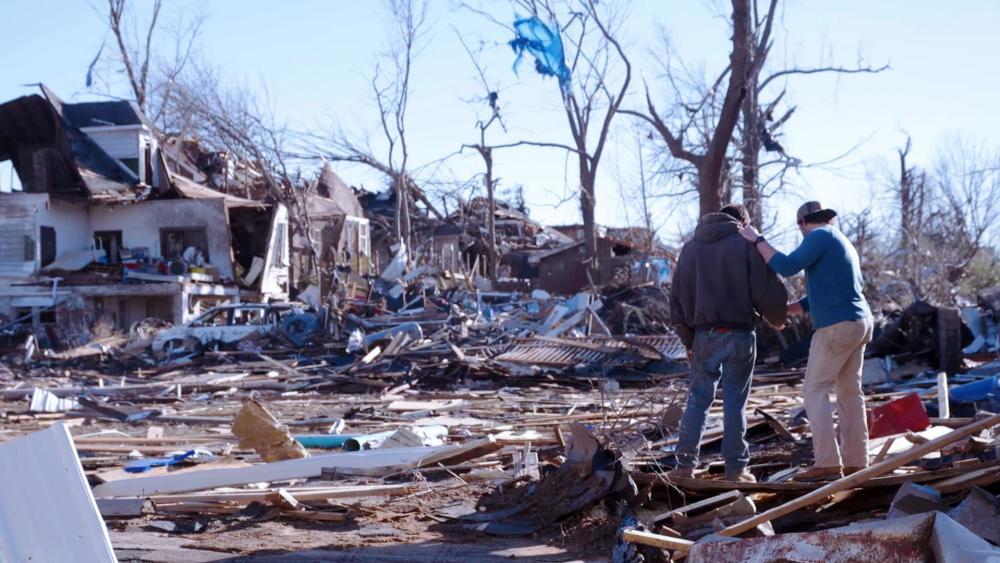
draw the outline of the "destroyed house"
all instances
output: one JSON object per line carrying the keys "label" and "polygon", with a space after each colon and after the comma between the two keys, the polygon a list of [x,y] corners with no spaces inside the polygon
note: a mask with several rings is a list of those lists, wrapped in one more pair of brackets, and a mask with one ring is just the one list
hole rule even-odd
{"label": "destroyed house", "polygon": [[[360,202],[352,190],[332,169],[327,162],[322,169],[314,191],[309,191],[305,197],[305,213],[308,218],[312,242],[320,248],[319,257],[321,270],[327,272],[334,268],[341,268],[361,276],[372,272],[370,220],[366,218]],[[300,273],[306,269],[305,262],[308,242],[304,236],[296,234],[292,241],[294,259],[293,270],[295,279],[301,279]]]}
{"label": "destroyed house", "polygon": [[42,85],[42,93],[19,98],[0,105],[0,161],[10,161],[20,181],[21,191],[0,192],[0,317],[44,331],[56,346],[78,340],[98,320],[122,330],[150,316],[176,323],[187,322],[208,307],[218,303],[287,298],[290,255],[286,209],[224,194],[172,173],[165,163],[154,128],[134,103],[123,101],[64,103]]}
{"label": "destroyed house", "polygon": [[[597,243],[598,261],[598,278],[591,281],[598,286],[616,286],[649,284],[662,285],[668,281],[676,260],[675,254],[640,229],[620,229],[599,227]],[[503,258],[503,263],[508,266],[513,277],[531,279],[534,287],[559,294],[572,294],[592,285],[587,273],[586,252],[582,225],[552,226],[551,230],[563,236],[562,242],[544,248],[528,249],[508,253]]]}
{"label": "destroyed house", "polygon": [[[485,198],[477,197],[462,205],[431,232],[429,254],[434,264],[444,270],[463,272],[473,272],[486,277],[489,256],[488,203]],[[498,281],[503,281],[505,286],[510,286],[512,277],[531,281],[538,276],[518,266],[520,256],[530,252],[558,247],[573,242],[570,238],[529,218],[526,213],[515,209],[505,202],[496,201],[493,215],[498,255],[500,260],[497,271]]]}

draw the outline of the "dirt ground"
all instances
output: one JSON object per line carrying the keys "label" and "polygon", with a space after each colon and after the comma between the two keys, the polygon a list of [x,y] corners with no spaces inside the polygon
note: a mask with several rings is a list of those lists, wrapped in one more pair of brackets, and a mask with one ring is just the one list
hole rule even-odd
{"label": "dirt ground", "polygon": [[[486,536],[449,516],[475,510],[476,500],[493,490],[494,485],[457,482],[454,477],[446,481],[409,495],[391,498],[341,499],[335,504],[348,507],[357,514],[353,521],[341,523],[312,523],[279,518],[268,521],[257,521],[237,515],[212,518],[197,515],[190,519],[170,519],[204,523],[205,529],[201,533],[171,534],[150,529],[150,522],[165,519],[161,514],[136,519],[108,520],[112,542],[121,561],[163,562],[184,561],[438,561],[447,562],[527,560],[536,561],[605,561],[610,553],[615,531],[615,521],[602,517],[603,507],[596,507],[585,515],[575,516],[534,536],[526,538],[505,538]],[[322,486],[329,483],[311,481],[309,486]]]}

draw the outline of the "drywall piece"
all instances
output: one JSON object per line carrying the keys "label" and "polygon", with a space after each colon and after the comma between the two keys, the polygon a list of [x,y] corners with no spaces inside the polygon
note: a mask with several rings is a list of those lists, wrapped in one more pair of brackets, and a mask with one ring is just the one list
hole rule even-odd
{"label": "drywall piece", "polygon": [[305,458],[309,455],[301,444],[295,441],[289,433],[287,427],[280,424],[275,418],[260,402],[250,398],[244,398],[242,406],[236,417],[232,426],[232,433],[237,436],[241,448],[255,450],[265,462],[272,462],[290,459]]}
{"label": "drywall piece", "polygon": [[179,471],[164,475],[109,481],[93,489],[96,497],[142,496],[186,492],[261,482],[314,478],[320,477],[324,469],[341,474],[379,476],[416,467],[434,465],[445,460],[465,461],[474,457],[485,455],[502,447],[491,436],[463,444],[428,448],[400,448],[369,450],[360,452],[330,454],[237,468],[224,468],[194,472],[188,471]]}
{"label": "drywall piece", "polygon": [[0,444],[0,561],[32,561],[43,562],[68,561],[117,562],[108,534],[81,467],[68,428],[61,421],[47,429]]}

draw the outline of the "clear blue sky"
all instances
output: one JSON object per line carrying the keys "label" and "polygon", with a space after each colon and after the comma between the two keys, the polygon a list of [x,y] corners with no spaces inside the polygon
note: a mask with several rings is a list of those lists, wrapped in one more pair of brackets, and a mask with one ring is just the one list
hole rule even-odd
{"label": "clear blue sky", "polygon": [[[785,130],[784,146],[805,161],[824,161],[867,139],[864,144],[835,170],[807,170],[791,179],[793,190],[777,205],[785,225],[802,198],[819,199],[843,212],[859,211],[873,204],[884,211],[889,202],[872,197],[869,187],[893,172],[895,152],[909,132],[914,138],[913,162],[931,166],[935,150],[953,134],[988,143],[1000,128],[1000,117],[991,109],[998,87],[995,32],[1000,23],[1000,3],[989,0],[967,0],[949,3],[903,0],[818,2],[801,0],[784,2],[771,69],[793,60],[804,66],[827,62],[854,65],[860,51],[871,64],[891,62],[892,70],[878,75],[797,77],[788,81],[787,101],[799,108]],[[168,15],[204,8],[207,15],[199,55],[224,69],[232,78],[267,85],[279,114],[294,127],[310,129],[335,120],[354,130],[374,129],[376,115],[368,86],[374,59],[385,43],[385,14],[379,2],[365,0],[261,2],[230,0],[167,0]],[[480,94],[474,70],[457,40],[453,26],[473,44],[486,41],[486,71],[491,82],[499,85],[509,134],[492,139],[496,142],[527,139],[568,142],[569,136],[555,82],[535,75],[529,62],[515,76],[505,30],[471,13],[455,9],[450,0],[432,0],[429,42],[416,63],[409,131],[416,164],[431,162],[476,139],[475,108],[466,101]],[[87,67],[103,41],[112,42],[101,17],[86,0],[8,0],[3,3],[3,32],[0,36],[0,99],[6,100],[32,91],[22,85],[42,81],[67,100],[80,101],[96,98],[83,87]],[[680,55],[693,67],[701,65],[714,77],[727,56],[727,22],[716,16],[728,3],[688,0],[644,0],[633,2],[623,35],[640,78],[657,79],[650,53],[656,46],[656,22],[666,26]],[[576,180],[572,163],[557,149],[516,149],[499,153],[495,169],[505,187],[523,183],[533,216],[546,223],[578,222],[579,211],[575,200],[555,205],[572,193]],[[619,184],[633,179],[635,137],[628,129],[632,119],[619,115],[612,148],[603,164],[598,191],[598,222],[623,225],[634,217],[621,202]],[[435,170],[440,178],[467,178],[480,169],[479,157],[468,153]],[[347,182],[379,188],[379,178],[356,168],[340,169]],[[662,232],[669,239],[691,224],[690,212],[675,213]],[[514,11],[496,0],[488,6],[504,20],[513,19]],[[0,184],[8,186],[10,170],[0,167]],[[137,1],[141,17],[150,3]],[[641,101],[634,95],[625,105],[636,107]]]}

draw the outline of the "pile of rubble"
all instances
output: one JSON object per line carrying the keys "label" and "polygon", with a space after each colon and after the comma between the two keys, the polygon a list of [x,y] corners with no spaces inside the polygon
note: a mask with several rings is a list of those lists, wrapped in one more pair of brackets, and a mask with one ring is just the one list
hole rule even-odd
{"label": "pile of rubble", "polygon": [[[683,349],[672,334],[620,335],[621,312],[633,307],[645,326],[656,326],[657,311],[640,305],[645,290],[555,297],[543,292],[478,291],[466,280],[425,271],[404,282],[405,299],[393,310],[362,299],[328,312],[288,311],[315,321],[299,345],[275,333],[164,357],[137,348],[177,329],[143,324],[126,340],[134,346],[96,345],[93,353],[15,361],[0,371],[5,440],[0,446],[0,467],[7,482],[23,484],[0,493],[4,521],[57,521],[61,530],[93,530],[85,539],[36,542],[32,531],[17,529],[13,545],[2,545],[12,559],[57,557],[62,548],[98,561],[174,550],[182,560],[211,560],[214,552],[257,556],[296,550],[315,558],[330,557],[331,544],[356,556],[392,558],[421,546],[424,558],[611,558],[622,561],[697,560],[985,560],[997,556],[1000,524],[1000,415],[994,415],[1000,386],[1000,362],[989,348],[962,356],[960,371],[946,376],[927,362],[942,360],[900,349],[869,361],[886,373],[868,384],[871,467],[828,484],[791,481],[812,451],[800,393],[801,368],[759,366],[747,410],[753,484],[723,480],[721,408],[713,408],[700,450],[708,468],[694,479],[669,479],[687,382]],[[59,493],[40,503],[32,494],[44,484]],[[291,543],[275,544],[277,530]]]}

